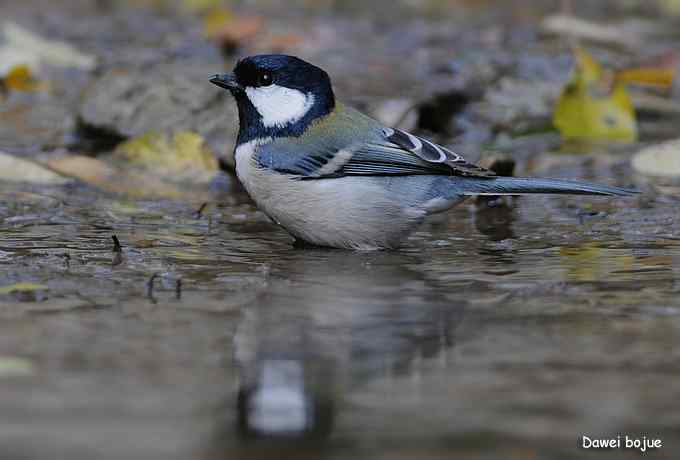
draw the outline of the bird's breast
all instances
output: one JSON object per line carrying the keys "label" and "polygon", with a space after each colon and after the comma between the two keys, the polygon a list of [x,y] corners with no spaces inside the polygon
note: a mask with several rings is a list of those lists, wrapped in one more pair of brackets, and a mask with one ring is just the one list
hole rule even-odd
{"label": "bird's breast", "polygon": [[328,179],[300,180],[291,175],[281,174],[260,166],[256,158],[258,142],[240,145],[235,152],[237,175],[251,197],[262,211],[296,237],[315,244],[326,246],[364,248],[393,246],[425,213],[411,209],[407,209],[389,193],[384,184],[385,178],[352,177]]}

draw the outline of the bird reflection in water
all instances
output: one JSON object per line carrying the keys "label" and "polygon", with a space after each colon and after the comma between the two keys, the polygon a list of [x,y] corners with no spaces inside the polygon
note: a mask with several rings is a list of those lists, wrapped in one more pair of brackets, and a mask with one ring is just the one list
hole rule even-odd
{"label": "bird reflection in water", "polygon": [[518,197],[477,197],[474,221],[476,229],[481,233],[485,235],[492,241],[499,241],[516,238],[512,227],[516,218],[514,202]]}
{"label": "bird reflection in water", "polygon": [[313,383],[305,381],[310,372],[309,365],[304,359],[266,357],[258,360],[254,381],[240,387],[238,394],[237,411],[239,433],[245,438],[323,438],[331,432],[333,418],[333,401],[329,394],[314,388]]}
{"label": "bird reflection in water", "polygon": [[[272,268],[271,280],[265,295],[244,311],[234,339],[234,359],[239,375],[239,386],[236,398],[236,433],[239,439],[246,441],[250,454],[255,442],[269,446],[274,442],[281,448],[289,448],[292,440],[309,441],[315,446],[329,437],[338,418],[347,415],[343,399],[351,391],[381,377],[408,375],[416,371],[417,363],[436,356],[453,343],[452,331],[463,318],[463,308],[449,299],[418,270],[419,259],[411,254],[378,252],[366,253],[325,250],[291,250],[284,258],[280,258]],[[303,445],[295,442],[296,449]]]}
{"label": "bird reflection in water", "polygon": [[[515,220],[515,202],[519,197],[501,196],[479,196],[475,198],[475,226],[479,232],[489,237],[490,241],[500,241],[507,239],[515,238],[512,226]],[[485,166],[499,176],[509,177],[514,176],[515,162],[512,158],[505,156],[498,156],[500,157],[490,158]]]}

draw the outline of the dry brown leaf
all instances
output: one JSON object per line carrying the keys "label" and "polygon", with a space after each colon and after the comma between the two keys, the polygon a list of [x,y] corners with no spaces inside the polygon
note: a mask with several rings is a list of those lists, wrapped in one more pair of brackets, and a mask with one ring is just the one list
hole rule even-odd
{"label": "dry brown leaf", "polygon": [[[206,34],[220,45],[224,47],[237,47],[257,36],[264,28],[264,21],[262,17],[258,16],[235,16],[229,17],[225,14],[220,14],[217,18],[210,21],[210,29],[209,31],[206,23]],[[220,18],[224,19],[220,25]]]}
{"label": "dry brown leaf", "polygon": [[155,198],[188,199],[195,201],[207,201],[210,197],[207,182],[197,183],[191,183],[190,187],[185,183],[174,181],[175,177],[171,174],[155,175],[152,169],[139,168],[134,165],[127,167],[120,165],[111,165],[101,160],[80,155],[65,155],[58,157],[50,158],[47,162],[47,166],[60,173],[83,181],[91,185],[106,191],[137,198]]}
{"label": "dry brown leaf", "polygon": [[61,185],[67,183],[68,179],[51,171],[36,163],[0,152],[0,181],[15,182],[22,182],[47,185]]}
{"label": "dry brown leaf", "polygon": [[67,176],[77,178],[85,182],[95,185],[112,180],[118,173],[117,169],[100,160],[82,155],[62,155],[64,156],[52,157],[47,160],[46,165],[51,169]]}
{"label": "dry brown leaf", "polygon": [[21,64],[12,67],[2,80],[3,86],[8,90],[27,92],[37,91],[45,88],[46,84],[36,79],[30,69],[28,65]]}

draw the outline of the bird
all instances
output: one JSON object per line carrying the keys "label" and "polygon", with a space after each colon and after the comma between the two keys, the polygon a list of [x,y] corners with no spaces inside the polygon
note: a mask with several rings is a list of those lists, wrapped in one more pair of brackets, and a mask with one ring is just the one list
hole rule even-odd
{"label": "bird", "polygon": [[265,54],[245,57],[237,62],[232,73],[214,74],[208,81],[232,93],[237,105],[239,126],[234,153],[236,174],[247,192],[261,211],[291,234],[298,244],[360,250],[394,249],[430,215],[448,210],[471,195],[565,194],[617,196],[631,196],[636,191],[615,187],[568,180],[524,177],[502,177],[427,139],[395,128],[388,127],[336,99],[330,77],[326,71],[297,57],[280,54]]}

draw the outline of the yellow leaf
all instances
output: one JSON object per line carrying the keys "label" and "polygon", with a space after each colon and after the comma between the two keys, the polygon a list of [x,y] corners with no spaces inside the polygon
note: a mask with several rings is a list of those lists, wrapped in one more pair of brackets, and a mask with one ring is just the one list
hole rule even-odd
{"label": "yellow leaf", "polygon": [[577,49],[575,53],[576,65],[572,79],[563,89],[553,114],[553,123],[565,139],[611,140],[631,142],[637,140],[637,127],[634,108],[624,82],[614,79],[613,74],[603,69],[593,57],[581,49]]}
{"label": "yellow leaf", "polygon": [[0,287],[0,295],[7,294],[11,294],[17,292],[26,292],[43,291],[48,289],[48,286],[40,284],[33,283],[27,282],[17,283],[8,286]]}
{"label": "yellow leaf", "polygon": [[2,81],[3,81],[5,87],[10,90],[26,92],[32,92],[40,89],[45,86],[34,77],[28,65],[21,64],[12,67]]}
{"label": "yellow leaf", "polygon": [[187,130],[169,135],[151,132],[125,142],[117,147],[113,155],[115,159],[131,163],[158,171],[174,172],[180,174],[191,170],[196,171],[217,171],[218,165],[214,155],[205,144],[203,138],[198,134]]}
{"label": "yellow leaf", "polygon": [[208,201],[209,185],[218,170],[217,160],[200,135],[190,131],[172,133],[150,132],[120,144],[112,154],[111,162],[79,155],[52,156],[46,164],[49,168],[62,174],[77,178],[104,190],[133,197],[159,197]]}
{"label": "yellow leaf", "polygon": [[616,74],[616,80],[625,83],[634,83],[644,85],[660,86],[666,88],[672,87],[675,74],[675,69],[669,68],[651,68],[634,68],[621,71]]}
{"label": "yellow leaf", "polygon": [[581,48],[576,48],[574,51],[574,55],[576,62],[576,72],[586,84],[591,84],[598,83],[602,77],[603,71],[601,65],[596,61],[594,57]]}
{"label": "yellow leaf", "polygon": [[217,8],[209,11],[205,16],[203,22],[204,31],[206,36],[212,38],[218,36],[227,25],[234,20],[234,15],[230,10],[223,8]]}
{"label": "yellow leaf", "polygon": [[663,9],[667,12],[672,15],[680,15],[680,0],[658,0],[658,2]]}
{"label": "yellow leaf", "polygon": [[561,247],[559,251],[560,259],[560,263],[566,270],[566,278],[573,281],[594,281],[611,278],[612,272],[621,272],[630,271],[634,266],[635,259],[629,251],[614,251],[602,248],[600,244],[596,242],[591,242],[572,246]]}

